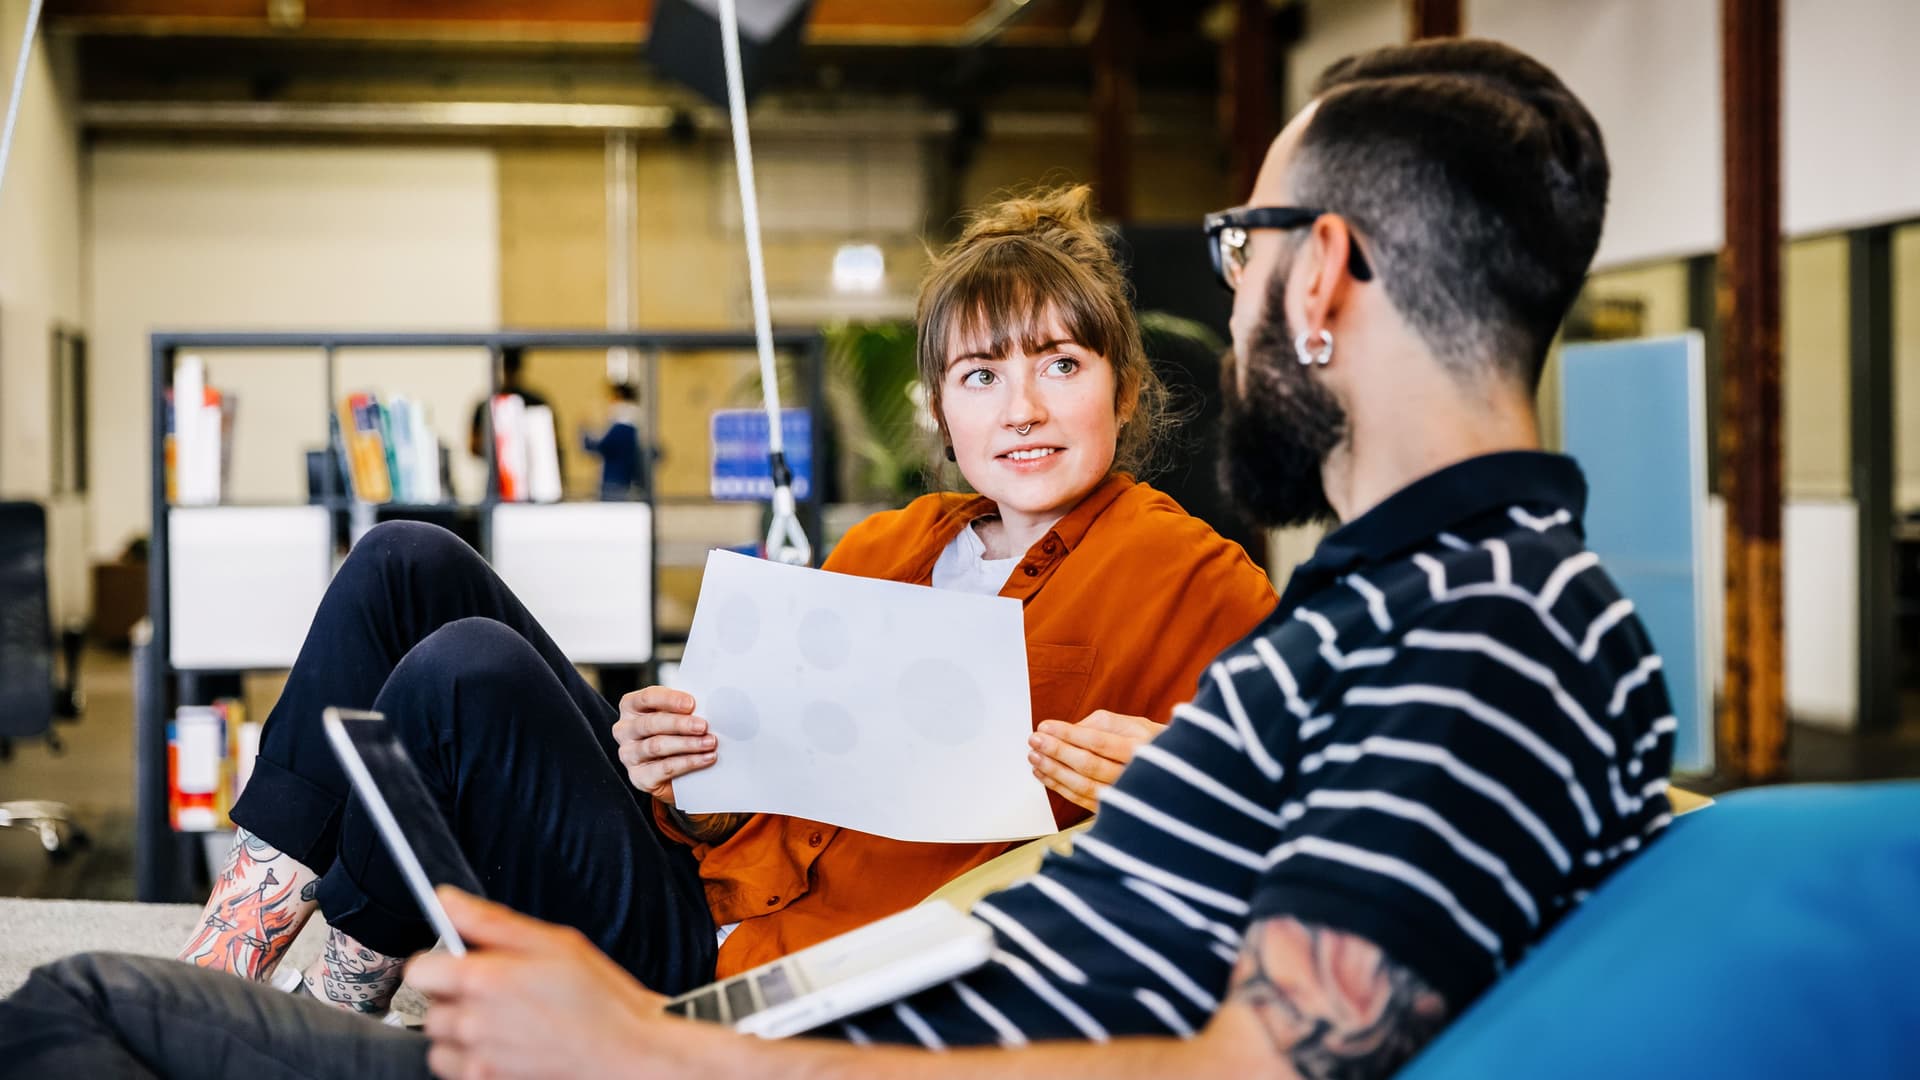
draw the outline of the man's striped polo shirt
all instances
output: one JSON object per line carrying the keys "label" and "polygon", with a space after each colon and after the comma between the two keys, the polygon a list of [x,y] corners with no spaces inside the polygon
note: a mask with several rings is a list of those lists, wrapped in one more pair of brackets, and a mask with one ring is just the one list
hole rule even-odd
{"label": "man's striped polo shirt", "polygon": [[1138,753],[1069,857],[1050,856],[1037,875],[980,903],[975,913],[996,931],[997,953],[986,968],[843,1025],[844,1038],[942,1046],[1197,1032],[1219,1006],[1250,921],[1286,917],[1366,937],[1442,993],[1456,1016],[1607,875],[1670,822],[1666,785],[1675,726],[1656,655],[1642,626],[1581,539],[1586,484],[1572,460],[1542,453],[1506,453],[1469,460],[1414,483],[1331,535],[1294,575],[1274,615],[1217,660],[1164,734]]}

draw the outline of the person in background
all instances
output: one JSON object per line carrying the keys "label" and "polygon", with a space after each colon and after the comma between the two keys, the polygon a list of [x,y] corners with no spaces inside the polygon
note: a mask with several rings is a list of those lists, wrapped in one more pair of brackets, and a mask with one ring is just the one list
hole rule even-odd
{"label": "person in background", "polygon": [[636,389],[631,383],[609,382],[608,426],[598,435],[583,433],[583,449],[602,457],[601,501],[644,501],[648,496],[648,469],[643,464],[643,455],[650,453],[641,440],[641,416]]}

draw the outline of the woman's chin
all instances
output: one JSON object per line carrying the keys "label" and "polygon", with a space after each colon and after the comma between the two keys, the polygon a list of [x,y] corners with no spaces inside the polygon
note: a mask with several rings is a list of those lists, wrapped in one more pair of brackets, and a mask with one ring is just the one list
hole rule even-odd
{"label": "woman's chin", "polygon": [[1029,476],[1025,477],[1002,477],[988,489],[976,486],[976,490],[995,503],[1003,517],[1010,513],[1033,517],[1068,513],[1098,486],[1101,478],[1072,478],[1048,476]]}

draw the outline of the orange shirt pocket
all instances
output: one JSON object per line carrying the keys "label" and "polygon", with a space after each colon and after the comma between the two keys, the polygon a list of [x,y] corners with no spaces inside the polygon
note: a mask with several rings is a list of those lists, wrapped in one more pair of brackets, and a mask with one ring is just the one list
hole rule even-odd
{"label": "orange shirt pocket", "polygon": [[[1083,700],[1094,669],[1097,652],[1095,646],[1029,643],[1027,647],[1029,675],[1034,724],[1050,719],[1073,723],[1082,719]],[[1087,811],[1049,790],[1049,801],[1057,825],[1063,829],[1086,817]]]}
{"label": "orange shirt pocket", "polygon": [[1027,647],[1028,671],[1034,724],[1050,718],[1071,723],[1083,718],[1079,711],[1093,672],[1097,651],[1094,646],[1080,645],[1029,643]]}

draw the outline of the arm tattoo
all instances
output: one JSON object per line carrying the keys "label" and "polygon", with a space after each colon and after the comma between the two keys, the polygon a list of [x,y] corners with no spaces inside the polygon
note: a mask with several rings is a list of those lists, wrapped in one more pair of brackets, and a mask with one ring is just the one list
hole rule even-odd
{"label": "arm tattoo", "polygon": [[755,815],[746,813],[686,814],[676,807],[669,807],[670,814],[677,827],[688,836],[702,843],[717,846],[730,838]]}
{"label": "arm tattoo", "polygon": [[1417,975],[1392,961],[1378,946],[1362,938],[1285,918],[1256,921],[1249,929],[1232,981],[1231,999],[1253,1011],[1274,1048],[1301,1076],[1316,1080],[1360,1080],[1391,1075],[1444,1027],[1449,1013],[1447,1002]]}

